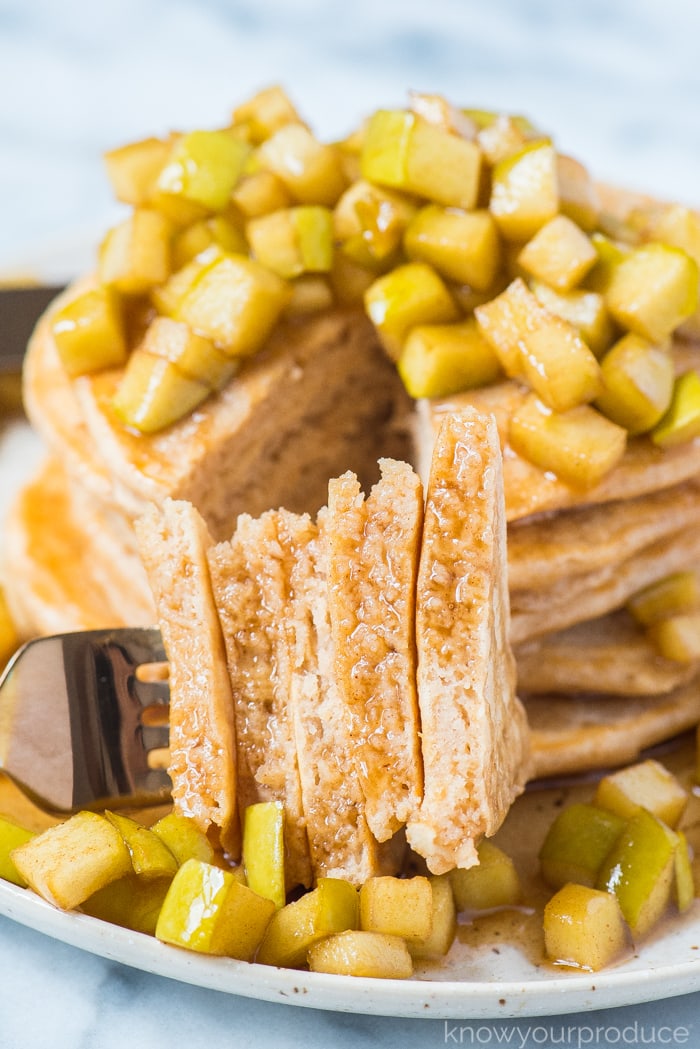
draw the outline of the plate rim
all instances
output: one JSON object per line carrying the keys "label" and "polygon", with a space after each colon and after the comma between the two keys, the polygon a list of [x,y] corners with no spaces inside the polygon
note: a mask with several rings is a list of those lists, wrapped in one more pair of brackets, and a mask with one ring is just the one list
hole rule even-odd
{"label": "plate rim", "polygon": [[[163,943],[151,936],[126,929],[75,911],[62,912],[30,890],[0,880],[0,915],[58,941],[128,967],[179,982],[242,997],[335,1012],[351,1012],[399,1018],[494,1020],[552,1016],[634,1005],[700,991],[700,938],[697,958],[668,965],[652,965],[643,970],[616,969],[560,975],[541,980],[484,981],[411,979],[407,980],[382,980],[364,977],[339,976],[266,966],[223,957],[209,957]],[[700,915],[694,924],[700,937]]]}

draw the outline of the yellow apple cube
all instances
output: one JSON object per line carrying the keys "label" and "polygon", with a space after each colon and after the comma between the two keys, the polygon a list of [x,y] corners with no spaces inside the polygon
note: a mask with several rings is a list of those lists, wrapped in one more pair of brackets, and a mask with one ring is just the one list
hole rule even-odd
{"label": "yellow apple cube", "polygon": [[342,879],[320,878],[316,888],[299,899],[275,911],[257,955],[259,963],[288,967],[297,967],[306,964],[308,951],[315,944],[331,935],[358,927],[359,915],[359,900],[357,890],[348,882]]}
{"label": "yellow apple cube", "polygon": [[478,387],[497,380],[502,374],[499,360],[490,345],[481,334],[473,317],[464,321],[446,325],[423,325],[411,330],[397,363],[399,373],[409,394],[414,398],[427,398],[443,397],[467,389]]}
{"label": "yellow apple cube", "polygon": [[692,370],[677,377],[675,381],[670,406],[651,433],[651,440],[661,448],[671,448],[700,436],[700,372]]}
{"label": "yellow apple cube", "polygon": [[369,878],[361,887],[359,895],[360,917],[360,929],[397,936],[409,941],[423,941],[432,933],[432,885],[428,878],[420,876],[409,878],[399,878],[388,876],[377,876]]}
{"label": "yellow apple cube", "polygon": [[249,250],[244,234],[233,222],[221,215],[216,215],[209,218],[200,220],[185,228],[174,236],[172,252],[172,264],[174,270],[179,270],[213,245],[219,246],[224,252],[245,253]]}
{"label": "yellow apple cube", "polygon": [[182,865],[187,859],[193,858],[212,864],[215,860],[214,850],[206,835],[192,818],[183,815],[177,812],[170,812],[151,826],[150,830],[161,839],[177,860],[178,865]]}
{"label": "yellow apple cube", "polygon": [[677,614],[653,624],[647,628],[647,636],[659,653],[665,658],[681,663],[692,663],[700,660],[700,612]]}
{"label": "yellow apple cube", "polygon": [[0,815],[0,878],[7,880],[23,887],[27,885],[25,878],[21,875],[11,857],[13,850],[25,844],[36,836],[34,832],[26,829],[13,821]]}
{"label": "yellow apple cube", "polygon": [[45,831],[13,850],[11,858],[20,874],[32,889],[53,905],[65,910],[74,909],[99,889],[133,870],[129,851],[119,831],[108,819],[95,813],[84,811]]}
{"label": "yellow apple cube", "polygon": [[116,292],[104,285],[84,292],[71,300],[52,315],[51,326],[55,344],[62,363],[68,374],[73,377],[123,365],[128,354],[120,299]]}
{"label": "yellow apple cube", "polygon": [[364,298],[366,312],[372,321],[389,356],[397,360],[410,330],[417,325],[446,323],[457,319],[457,308],[444,282],[431,267],[423,263],[408,263],[375,280],[365,293]]}
{"label": "yellow apple cube", "polygon": [[416,210],[415,203],[401,194],[370,183],[363,179],[358,179],[343,193],[333,212],[334,235],[343,253],[361,265],[371,268],[386,268],[395,260],[402,243],[403,233]]}
{"label": "yellow apple cube", "polygon": [[457,926],[457,912],[450,874],[429,877],[432,890],[432,929],[428,936],[420,940],[411,939],[405,942],[412,958],[427,959],[442,959],[448,952],[455,938]]}
{"label": "yellow apple cube", "polygon": [[449,872],[453,892],[458,912],[514,906],[520,902],[522,891],[519,877],[512,859],[502,850],[484,838],[479,844],[477,850],[479,860],[478,864],[467,869],[457,868]]}
{"label": "yellow apple cube", "polygon": [[81,904],[81,911],[91,916],[116,925],[149,935],[154,935],[159,915],[173,876],[144,880],[134,874],[128,874],[97,891]]}
{"label": "yellow apple cube", "polygon": [[503,236],[512,241],[527,241],[547,222],[558,214],[559,200],[556,152],[548,140],[537,140],[526,145],[522,150],[498,162],[492,171],[492,188],[489,208]]}
{"label": "yellow apple cube", "polygon": [[225,254],[204,269],[181,299],[177,311],[177,318],[220,345],[227,354],[234,357],[248,356],[256,352],[267,338],[291,296],[288,284],[264,266],[241,255]]}
{"label": "yellow apple cube", "polygon": [[476,205],[481,173],[481,151],[478,145],[429,122],[409,110],[377,110],[366,126],[361,158],[361,172],[364,179],[421,196],[440,204],[468,209]]}
{"label": "yellow apple cube", "polygon": [[677,826],[688,803],[689,795],[674,775],[656,760],[650,759],[608,774],[599,781],[594,798],[595,804],[626,819],[636,815],[642,807],[672,828]]}
{"label": "yellow apple cube", "polygon": [[104,156],[108,177],[117,200],[135,207],[142,207],[148,204],[155,181],[165,163],[171,147],[167,141],[151,137],[106,152]]}
{"label": "yellow apple cube", "polygon": [[109,231],[102,243],[99,254],[98,271],[100,282],[126,295],[139,295],[164,282],[170,274],[172,226],[167,219],[157,211],[147,208],[138,208],[123,222]]}
{"label": "yellow apple cube", "polygon": [[508,440],[513,450],[544,471],[551,471],[566,484],[576,488],[586,489],[595,485],[619,462],[625,452],[627,437],[626,430],[607,419],[589,405],[581,405],[561,414],[550,410],[532,393],[519,407],[510,419]]}
{"label": "yellow apple cube", "polygon": [[569,322],[578,332],[585,343],[598,360],[609,349],[614,340],[616,331],[607,309],[604,296],[600,293],[579,288],[566,292],[559,292],[540,281],[530,280],[530,287],[538,301],[551,313]]}
{"label": "yellow apple cube", "polygon": [[245,870],[246,884],[254,891],[266,898],[272,900],[278,910],[286,904],[286,897],[284,847],[284,834],[285,816],[283,804],[277,802],[262,802],[245,807],[242,854],[242,864]]}
{"label": "yellow apple cube", "polygon": [[698,302],[698,267],[694,260],[682,250],[658,243],[651,243],[635,249],[614,267],[606,295],[610,312],[620,325],[654,342],[661,342],[686,319],[695,312]]}
{"label": "yellow apple cube", "polygon": [[321,972],[349,976],[394,979],[408,979],[413,973],[413,964],[406,943],[399,937],[367,931],[349,930],[329,937],[311,947],[308,954],[309,969],[313,972]]}
{"label": "yellow apple cube", "polygon": [[132,353],[112,403],[115,412],[123,424],[144,433],[152,433],[164,429],[190,413],[210,395],[211,389],[202,382],[188,377],[174,364],[162,357],[137,349]]}
{"label": "yellow apple cube", "polygon": [[486,210],[465,211],[433,205],[429,205],[420,210],[408,225],[404,238],[405,251],[411,259],[429,263],[445,278],[484,291],[492,286],[501,265],[500,237],[492,215]]}
{"label": "yellow apple cube", "polygon": [[669,574],[659,579],[633,594],[627,601],[626,608],[638,623],[648,626],[662,619],[695,609],[700,605],[700,586],[695,572],[688,570]]}
{"label": "yellow apple cube", "polygon": [[346,187],[346,182],[340,152],[336,147],[319,143],[306,126],[300,123],[287,123],[276,131],[257,149],[257,160],[260,167],[278,176],[296,202],[304,204],[322,205],[333,207]]}
{"label": "yellow apple cube", "polygon": [[575,803],[564,808],[551,825],[539,853],[540,869],[546,883],[557,890],[570,882],[591,887],[595,886],[602,864],[625,827],[626,818],[592,804]]}
{"label": "yellow apple cube", "polygon": [[119,813],[106,811],[105,816],[119,831],[129,851],[134,873],[142,879],[147,880],[173,877],[178,868],[177,861],[160,837],[131,818]]}
{"label": "yellow apple cube", "polygon": [[674,385],[674,367],[671,355],[642,337],[629,332],[609,349],[601,362],[602,390],[596,398],[596,407],[613,422],[625,427],[631,435],[637,435],[651,430],[660,420],[670,406]]}
{"label": "yellow apple cube", "polygon": [[291,197],[282,180],[272,172],[263,169],[243,175],[232,194],[231,200],[233,205],[245,219],[256,218],[280,209],[289,207],[291,203]]}
{"label": "yellow apple cube", "polygon": [[140,345],[140,350],[169,361],[187,377],[203,383],[211,390],[221,389],[237,371],[238,362],[226,354],[209,339],[192,331],[186,324],[168,317],[156,317],[150,324]]}
{"label": "yellow apple cube", "polygon": [[560,214],[551,219],[543,225],[519,252],[518,263],[527,273],[557,290],[566,292],[572,289],[596,263],[598,256],[595,248],[584,232],[570,219]]}
{"label": "yellow apple cube", "polygon": [[557,153],[557,169],[560,211],[585,232],[592,233],[598,224],[600,209],[600,203],[594,181],[585,166],[572,157],[565,154]]}
{"label": "yellow apple cube", "polygon": [[176,140],[156,183],[156,192],[162,195],[215,212],[223,210],[229,202],[231,194],[243,171],[250,149],[246,142],[224,131],[199,130],[183,135]]}
{"label": "yellow apple cube", "polygon": [[155,932],[157,938],[167,943],[205,954],[231,957],[243,960],[252,960],[274,912],[274,903],[259,896],[236,879],[230,872],[195,859],[189,859],[180,867],[171,884],[160,911]]}
{"label": "yellow apple cube", "polygon": [[287,124],[300,122],[299,114],[283,88],[278,85],[273,85],[258,92],[232,112],[234,125],[244,125],[249,134],[250,141],[256,144],[261,143],[276,131]]}
{"label": "yellow apple cube", "polygon": [[617,899],[611,893],[579,885],[569,884],[560,889],[545,906],[544,920],[545,949],[549,958],[556,963],[597,972],[622,956],[629,946],[629,933]]}
{"label": "yellow apple cube", "polygon": [[332,213],[328,208],[312,205],[303,205],[293,208],[279,210],[252,220],[248,224],[246,230],[251,249],[258,262],[283,278],[291,279],[305,273],[320,273],[330,271],[333,257],[333,234]]}

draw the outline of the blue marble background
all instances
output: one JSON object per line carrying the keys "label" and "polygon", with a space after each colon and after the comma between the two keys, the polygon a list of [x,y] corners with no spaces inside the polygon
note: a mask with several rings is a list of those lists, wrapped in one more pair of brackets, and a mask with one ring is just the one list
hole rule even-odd
{"label": "blue marble background", "polygon": [[[64,278],[88,264],[102,230],[117,215],[99,157],[104,150],[139,136],[224,122],[232,106],[263,85],[281,81],[321,138],[338,138],[378,105],[402,104],[408,89],[444,92],[458,103],[525,112],[553,133],[560,147],[582,158],[599,177],[700,206],[700,5],[694,0],[353,0],[341,3],[301,0],[0,0],[0,272],[31,267],[43,275]],[[243,1046],[253,1049],[353,1049],[369,1045],[390,1049],[423,1049],[446,1044],[442,1022],[380,1019],[310,1011],[238,999],[135,972],[52,941],[0,917],[0,1049],[109,1049],[126,1045],[194,1049]],[[685,1044],[700,1045],[700,998],[700,994],[620,1011],[566,1018],[566,1023],[686,1025],[691,1032]],[[512,1044],[520,1044],[528,1021],[510,1025]],[[489,1030],[477,1021],[472,1026],[485,1045]]]}
{"label": "blue marble background", "polygon": [[462,104],[523,111],[553,133],[559,146],[585,160],[599,177],[699,204],[700,134],[700,6],[692,0],[489,0],[353,0],[348,4],[311,0],[219,0],[0,0],[0,267],[35,259],[54,260],[58,266],[83,265],[92,242],[115,213],[100,158],[102,151],[135,137],[180,127],[213,126],[225,120],[232,106],[261,86],[281,81],[320,137],[340,137],[377,105],[401,104],[409,88],[443,92]]}

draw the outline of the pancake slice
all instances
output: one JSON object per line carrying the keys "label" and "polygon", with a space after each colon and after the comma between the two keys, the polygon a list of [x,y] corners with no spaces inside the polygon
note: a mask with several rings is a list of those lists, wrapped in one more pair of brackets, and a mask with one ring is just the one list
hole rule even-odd
{"label": "pancake slice", "polygon": [[295,534],[280,530],[280,513],[270,510],[257,519],[241,514],[232,540],[215,545],[209,553],[214,596],[225,639],[236,729],[240,820],[247,806],[260,801],[281,801],[285,807],[286,868],[288,887],[311,884],[311,868],[293,722],[289,706],[291,671],[287,633],[290,578],[293,561],[292,542],[306,541],[314,529],[309,518],[285,515],[294,524]]}
{"label": "pancake slice", "polygon": [[349,714],[352,759],[362,787],[367,822],[378,841],[388,840],[409,818],[422,798],[422,773],[416,688],[415,597],[418,558],[423,516],[423,494],[420,480],[407,463],[386,459],[380,460],[381,478],[365,500],[356,476],[349,472],[329,482],[328,508],[319,515],[321,534],[328,547],[328,578],[329,610],[334,649],[336,678]]}
{"label": "pancake slice", "polygon": [[235,858],[240,854],[240,829],[236,804],[236,749],[231,690],[222,635],[212,591],[206,552],[212,541],[198,511],[187,503],[166,500],[161,511],[152,506],[136,524],[141,553],[153,592],[170,667],[170,771],[174,804],[180,811],[195,818],[205,831],[211,826],[218,831],[221,846]]}
{"label": "pancake slice", "polygon": [[432,459],[418,577],[416,624],[418,656],[418,689],[425,782],[423,803],[406,828],[410,846],[425,858],[434,874],[477,863],[477,839],[495,832],[515,797],[522,791],[528,772],[528,733],[524,709],[515,694],[515,668],[508,641],[509,607],[507,583],[506,532],[499,439],[493,419],[472,411],[447,416],[440,429]]}
{"label": "pancake slice", "polygon": [[367,824],[363,792],[353,763],[348,714],[335,676],[335,655],[330,621],[328,591],[328,554],[326,542],[318,535],[305,544],[298,546],[292,574],[292,596],[289,619],[292,657],[290,700],[294,721],[304,808],[314,877],[340,877],[359,885],[376,874],[394,874],[399,868],[402,850],[400,835],[379,845]]}

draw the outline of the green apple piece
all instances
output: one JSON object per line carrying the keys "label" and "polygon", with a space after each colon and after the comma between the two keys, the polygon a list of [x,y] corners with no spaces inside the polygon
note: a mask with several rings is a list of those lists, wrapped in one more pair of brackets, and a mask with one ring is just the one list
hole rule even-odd
{"label": "green apple piece", "polygon": [[238,213],[246,220],[258,217],[289,206],[292,202],[290,194],[281,179],[271,171],[263,170],[257,170],[243,175],[232,194],[231,200]]}
{"label": "green apple piece", "polygon": [[283,183],[295,202],[302,204],[321,205],[333,207],[347,186],[343,168],[341,152],[337,147],[320,143],[304,124],[291,122],[281,127],[272,134],[257,148],[256,161],[259,167],[275,174]]}
{"label": "green apple piece", "polygon": [[170,274],[172,227],[169,221],[157,211],[150,208],[136,208],[130,217],[108,231],[100,246],[98,262],[98,275],[100,283],[108,286],[125,295],[138,295],[146,293],[153,287],[163,283]]}
{"label": "green apple piece", "polygon": [[551,825],[539,853],[540,869],[545,882],[555,890],[570,882],[593,887],[596,883],[600,867],[625,827],[626,818],[592,804],[576,803],[564,808]]}
{"label": "green apple piece", "polygon": [[404,238],[404,247],[409,258],[430,264],[444,277],[455,282],[468,285],[479,291],[486,291],[492,286],[501,265],[501,251],[499,234],[493,216],[486,210],[467,211],[435,205],[428,205],[419,211],[407,226]]}
{"label": "green apple piece", "polygon": [[105,286],[99,286],[77,296],[58,309],[51,318],[51,327],[54,340],[61,362],[69,375],[73,377],[123,365],[127,359],[128,351],[124,329],[120,297],[115,291]]}
{"label": "green apple piece", "polygon": [[200,272],[180,301],[176,313],[176,319],[183,321],[192,329],[216,342],[230,357],[250,356],[259,349],[270,333],[291,297],[291,290],[286,282],[259,263],[242,255],[224,254]]}
{"label": "green apple piece", "polygon": [[300,119],[298,112],[283,88],[278,85],[273,85],[257,92],[249,99],[235,108],[232,115],[234,126],[244,126],[252,142],[259,144],[280,128],[289,123],[298,123]]}
{"label": "green apple piece", "polygon": [[364,294],[365,309],[374,325],[387,352],[394,361],[398,359],[410,329],[419,325],[447,323],[457,319],[458,310],[446,286],[435,270],[426,264],[414,262],[405,264],[376,279]]}
{"label": "green apple piece", "polygon": [[203,383],[211,390],[219,390],[229,381],[239,368],[239,362],[226,354],[209,339],[193,331],[185,324],[168,317],[156,317],[149,325],[140,346],[140,350],[165,359],[176,365],[179,371],[189,378]]}
{"label": "green apple piece", "polygon": [[389,876],[376,876],[368,879],[360,888],[359,897],[360,929],[398,936],[407,940],[424,941],[432,933],[432,885],[427,877],[400,878]]}
{"label": "green apple piece", "polygon": [[585,232],[592,233],[598,224],[600,205],[594,181],[585,166],[574,158],[565,154],[557,153],[557,167],[559,198],[559,206],[561,213],[571,219]]}
{"label": "green apple piece", "polygon": [[223,249],[217,244],[213,244],[173,273],[164,283],[153,288],[149,294],[150,300],[160,314],[176,318],[178,308],[186,293],[192,288],[199,277],[225,255]]}
{"label": "green apple piece", "polygon": [[674,832],[650,813],[643,809],[630,819],[602,865],[596,888],[613,893],[618,899],[622,912],[634,935],[641,938],[660,920],[669,905],[675,872],[675,855],[678,845],[678,839]]}
{"label": "green apple piece", "polygon": [[246,254],[248,250],[248,245],[244,234],[241,229],[223,215],[215,215],[194,223],[182,230],[174,237],[172,251],[173,270],[178,270],[213,245],[219,246],[223,251]]}
{"label": "green apple piece", "polygon": [[603,294],[607,292],[618,264],[630,255],[631,249],[626,245],[614,239],[599,231],[591,233],[591,242],[597,252],[597,261],[582,283],[586,289]]}
{"label": "green apple piece", "polygon": [[362,930],[349,930],[328,937],[312,946],[307,954],[310,971],[349,976],[391,979],[408,979],[413,973],[413,963],[406,943],[401,937]]}
{"label": "green apple piece", "polygon": [[700,603],[700,586],[695,572],[688,570],[672,573],[659,579],[633,594],[627,601],[626,608],[636,621],[642,625],[648,626],[662,619],[697,608]]}
{"label": "green apple piece", "polygon": [[613,268],[606,294],[608,307],[615,320],[624,327],[656,343],[661,342],[698,308],[698,267],[694,260],[682,250],[660,243],[651,243],[636,248]]}
{"label": "green apple piece", "polygon": [[548,140],[537,140],[524,146],[522,150],[503,159],[496,164],[492,172],[492,186],[489,209],[494,217],[502,235],[508,240],[525,242],[530,239],[544,224],[557,215],[559,208],[559,201],[556,152]]}
{"label": "green apple piece", "polygon": [[293,968],[305,965],[308,951],[314,944],[331,935],[359,927],[359,899],[357,890],[347,880],[331,878],[319,878],[316,888],[274,913],[259,949],[256,960],[260,963]]}
{"label": "green apple piece", "polygon": [[209,955],[222,955],[244,960],[252,960],[275,909],[272,901],[262,898],[222,868],[194,859],[189,859],[178,869],[162,905],[155,932],[156,937],[164,942]]}
{"label": "green apple piece", "polygon": [[652,430],[668,409],[671,402],[674,385],[674,364],[670,354],[639,335],[628,333],[612,346],[601,361],[602,391],[595,400],[595,405],[605,416],[626,429],[633,436]]}
{"label": "green apple piece", "polygon": [[211,864],[215,863],[215,855],[213,847],[205,833],[193,819],[177,812],[171,812],[152,825],[149,829],[161,839],[175,858],[179,865],[192,858]]}
{"label": "green apple piece", "polygon": [[629,947],[629,932],[619,902],[612,893],[577,884],[568,884],[561,888],[545,906],[543,922],[546,954],[555,963],[597,972],[622,956]]}
{"label": "green apple piece", "polygon": [[177,366],[164,358],[136,349],[131,356],[112,402],[113,409],[123,424],[144,433],[152,433],[164,429],[189,414],[210,395],[211,391],[207,385],[184,375]]}
{"label": "green apple piece", "polygon": [[342,195],[333,211],[334,236],[344,254],[359,264],[375,270],[385,270],[395,264],[400,250],[405,229],[416,211],[415,203],[404,195],[379,186],[358,178]]}
{"label": "green apple piece", "polygon": [[597,359],[601,358],[615,340],[615,329],[606,306],[604,296],[600,293],[579,288],[564,292],[559,292],[540,281],[530,280],[530,288],[540,303],[551,313],[569,322],[578,332],[583,340]]}
{"label": "green apple piece", "polygon": [[118,926],[154,936],[159,914],[173,877],[164,877],[145,880],[135,874],[128,874],[97,891],[81,904],[81,912]]}
{"label": "green apple piece", "polygon": [[481,150],[477,144],[436,125],[429,123],[415,113],[407,110],[380,110],[373,114],[366,126],[361,156],[361,172],[364,179],[423,197],[442,205],[470,209],[476,205],[481,173]]}
{"label": "green apple piece", "polygon": [[594,798],[595,804],[628,820],[643,808],[672,828],[677,826],[688,803],[689,796],[676,777],[658,761],[650,759],[606,775],[599,781]]}
{"label": "green apple piece", "polygon": [[450,874],[429,877],[432,890],[432,928],[428,936],[419,940],[414,939],[406,940],[406,945],[412,957],[422,959],[441,959],[447,954],[455,938],[457,926],[457,912]]}
{"label": "green apple piece", "polygon": [[11,857],[13,850],[26,843],[35,837],[35,833],[17,824],[8,818],[0,816],[0,878],[7,880],[23,887],[27,885],[25,878],[20,874]]}
{"label": "green apple piece", "polygon": [[278,910],[286,904],[284,847],[284,829],[285,819],[284,806],[278,802],[262,802],[245,807],[242,852],[242,861],[248,886],[260,895],[273,901]]}
{"label": "green apple piece", "polygon": [[250,147],[244,140],[224,131],[197,130],[183,135],[174,142],[167,160],[156,181],[156,192],[199,206],[214,212],[223,210],[228,203],[232,192],[241,175],[250,152]]}
{"label": "green apple piece", "polygon": [[412,329],[405,343],[397,364],[398,371],[408,392],[413,398],[442,397],[467,389],[478,387],[497,380],[502,375],[500,363],[490,344],[484,339],[473,317],[461,322],[443,325],[422,325]]}
{"label": "green apple piece", "polygon": [[647,636],[662,657],[681,663],[688,664],[700,660],[700,612],[674,615],[654,623],[647,628]]}
{"label": "green apple piece", "polygon": [[700,371],[689,371],[676,378],[670,405],[667,411],[651,432],[651,440],[661,448],[671,448],[700,436]]}
{"label": "green apple piece", "polygon": [[145,880],[173,877],[178,868],[178,862],[160,837],[133,819],[122,814],[106,811],[105,816],[119,830],[130,853],[134,873]]}
{"label": "green apple piece", "polygon": [[452,887],[458,912],[514,906],[520,902],[522,895],[520,880],[512,859],[502,850],[488,840],[484,839],[477,845],[478,864],[468,869],[456,868],[449,872]]}
{"label": "green apple piece", "polygon": [[626,430],[606,418],[589,405],[581,405],[563,413],[553,412],[531,393],[521,404],[510,419],[508,440],[513,450],[544,471],[551,471],[565,483],[575,488],[586,489],[594,486],[619,462],[625,452],[627,437]]}
{"label": "green apple piece", "polygon": [[251,249],[257,260],[263,265],[285,279],[293,279],[305,273],[325,273],[331,270],[333,255],[333,224],[332,213],[329,208],[313,205],[301,205],[293,208],[279,210],[252,220],[247,225],[246,230]]}
{"label": "green apple piece", "polygon": [[691,855],[685,834],[677,830],[678,846],[676,850],[675,875],[675,901],[679,912],[683,913],[691,907],[696,895]]}
{"label": "green apple piece", "polygon": [[31,888],[54,906],[67,910],[75,908],[99,889],[133,870],[129,851],[119,831],[108,819],[93,812],[81,811],[62,823],[50,828],[13,850],[11,858],[20,874]]}

